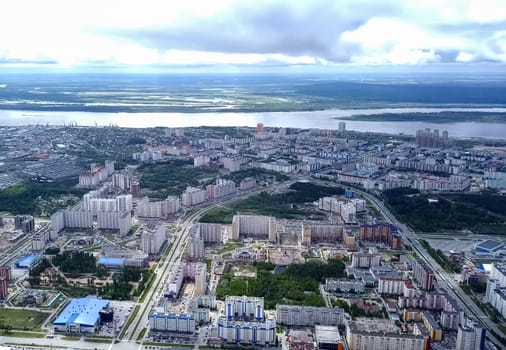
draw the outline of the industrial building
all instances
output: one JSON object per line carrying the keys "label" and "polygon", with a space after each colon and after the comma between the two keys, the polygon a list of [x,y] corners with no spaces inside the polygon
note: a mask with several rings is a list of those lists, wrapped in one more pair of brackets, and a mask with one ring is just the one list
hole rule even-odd
{"label": "industrial building", "polygon": [[273,217],[257,215],[234,215],[232,222],[232,229],[231,240],[238,240],[242,236],[260,238],[258,237],[267,238],[271,242],[277,242],[277,232],[276,219]]}
{"label": "industrial building", "polygon": [[40,257],[35,255],[27,255],[29,256],[25,256],[17,260],[14,265],[18,268],[30,269],[32,267],[39,261]]}
{"label": "industrial building", "polygon": [[53,323],[55,332],[74,333],[95,333],[95,332],[101,321],[101,317],[100,313],[102,310],[109,309],[109,301],[101,299],[86,297],[88,298],[83,298],[73,299],[67,306],[58,316]]}
{"label": "industrial building", "polygon": [[481,242],[476,245],[474,250],[476,254],[480,254],[495,255],[496,253],[504,248],[504,244],[501,242],[493,240],[488,239]]}
{"label": "industrial building", "polygon": [[315,340],[317,344],[317,348],[320,350],[343,350],[343,340],[340,335],[337,326],[331,326],[315,325]]}
{"label": "industrial building", "polygon": [[103,257],[99,259],[97,264],[105,267],[108,269],[120,269],[124,267],[125,265],[125,259],[121,258],[120,258]]}

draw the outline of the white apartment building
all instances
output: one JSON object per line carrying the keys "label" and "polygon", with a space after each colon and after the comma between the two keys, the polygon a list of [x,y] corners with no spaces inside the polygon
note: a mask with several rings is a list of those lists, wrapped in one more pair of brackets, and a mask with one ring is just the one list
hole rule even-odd
{"label": "white apartment building", "polygon": [[223,162],[224,168],[230,171],[231,172],[239,171],[241,166],[242,160],[241,158],[235,158],[225,157],[224,159],[223,157]]}
{"label": "white apartment building", "polygon": [[114,230],[118,230],[121,237],[126,236],[132,227],[132,220],[130,212],[122,211],[123,212],[118,211],[114,212],[97,212],[97,227],[100,229]]}
{"label": "white apartment building", "polygon": [[32,238],[32,250],[42,252],[45,248],[48,241],[49,243],[50,237],[50,231],[46,229],[44,229],[35,233]]}
{"label": "white apartment building", "polygon": [[410,280],[405,280],[401,278],[381,277],[378,280],[377,292],[380,294],[399,295],[410,298],[415,296],[416,292],[415,288]]}
{"label": "white apartment building", "polygon": [[197,297],[204,295],[207,289],[207,267],[205,263],[201,262],[193,262],[185,263],[179,262],[173,266],[169,279],[166,285],[164,296],[170,299],[175,299],[179,293],[183,284],[185,278],[189,278],[194,280],[194,295]]}
{"label": "white apartment building", "polygon": [[363,293],[365,289],[365,284],[362,280],[356,279],[351,280],[349,279],[340,279],[326,278],[324,288],[326,291],[333,292],[338,292],[347,293],[351,291],[358,293]]}
{"label": "white apartment building", "polygon": [[206,187],[207,197],[209,200],[213,200],[221,198],[226,196],[231,195],[236,193],[236,185],[234,181],[220,178],[216,180],[216,184],[211,184]]}
{"label": "white apartment building", "polygon": [[150,201],[148,197],[144,197],[138,201],[135,212],[137,217],[158,218],[163,218],[175,213],[180,210],[180,201],[178,197],[172,196],[168,196],[165,200],[159,201]]}
{"label": "white apartment building", "polygon": [[90,212],[78,210],[65,210],[65,227],[74,228],[88,228],[92,226],[92,216]]}
{"label": "white apartment building", "polygon": [[225,317],[229,320],[255,320],[259,321],[264,319],[264,298],[262,297],[231,296],[227,296],[225,300]]}
{"label": "white apartment building", "polygon": [[331,197],[324,197],[319,199],[318,204],[318,208],[325,211],[332,212],[340,214],[341,208],[341,204],[342,202],[335,198]]}
{"label": "white apartment building", "polygon": [[369,268],[375,266],[379,266],[380,264],[381,257],[379,254],[365,253],[353,253],[352,258],[351,266],[355,268]]}
{"label": "white apartment building", "polygon": [[207,265],[202,262],[187,262],[184,267],[184,277],[194,280],[194,296],[199,297],[206,294],[207,286]]}
{"label": "white apartment building", "polygon": [[192,226],[192,230],[198,231],[198,235],[203,239],[204,243],[221,243],[223,239],[222,236],[222,224],[204,223],[199,223]]}
{"label": "white apartment building", "polygon": [[412,187],[421,191],[462,191],[470,187],[470,179],[466,176],[452,175],[448,178],[444,177],[429,176],[425,176],[413,179]]}
{"label": "white apartment building", "polygon": [[457,332],[456,349],[463,350],[480,350],[484,349],[484,345],[486,336],[486,331],[483,327],[478,324],[474,323],[470,323],[466,325],[460,325]]}
{"label": "white apartment building", "polygon": [[356,219],[356,208],[354,204],[352,203],[341,203],[340,215],[342,219],[345,224],[352,224],[357,222]]}
{"label": "white apartment building", "polygon": [[181,333],[186,334],[194,334],[196,327],[195,317],[191,315],[171,314],[159,313],[153,312],[155,313],[150,313],[148,317],[149,321],[150,331],[153,332]]}
{"label": "white apartment building", "polygon": [[207,154],[198,154],[193,157],[194,166],[197,167],[198,167],[206,165],[210,160],[210,156]]}
{"label": "white apartment building", "polygon": [[[255,167],[268,170],[275,171],[287,174],[295,173],[297,169],[297,165],[293,164],[275,163],[261,162],[255,165],[257,166]],[[274,150],[277,152],[277,149]]]}
{"label": "white apartment building", "polygon": [[166,298],[173,299],[177,298],[184,280],[185,274],[184,264],[180,262],[175,264],[174,264],[171,270],[170,276],[168,281],[166,285],[166,289],[164,294]]}
{"label": "white apartment building", "polygon": [[218,317],[218,337],[225,341],[223,342],[241,344],[251,344],[261,346],[271,346],[275,344],[276,336],[276,321],[273,319],[267,319],[264,321],[248,322],[229,320],[224,316]]}
{"label": "white apartment building", "polygon": [[254,178],[245,178],[240,182],[239,189],[242,191],[246,191],[255,187],[256,187],[256,179]]}
{"label": "white apartment building", "polygon": [[288,326],[308,326],[321,325],[336,326],[344,324],[344,313],[343,309],[339,308],[314,307],[308,306],[284,305],[279,304],[276,307],[276,318],[278,324]]}
{"label": "white apartment building", "polygon": [[162,225],[158,225],[155,230],[148,230],[144,231],[141,235],[142,245],[142,249],[144,253],[157,255],[160,251],[160,250],[167,240],[166,228]]}
{"label": "white apartment building", "polygon": [[487,282],[486,297],[486,301],[490,304],[504,317],[506,317],[506,264],[502,263],[493,263],[491,269],[488,281]]}
{"label": "white apartment building", "polygon": [[251,236],[256,237],[263,236],[267,236],[270,242],[277,242],[277,231],[276,220],[274,217],[255,215],[234,215],[232,222],[232,240],[239,240],[239,236]]}
{"label": "white apartment building", "polygon": [[182,205],[187,207],[200,204],[208,200],[208,194],[206,190],[199,188],[192,187],[188,186],[182,195]]}
{"label": "white apartment building", "polygon": [[130,194],[123,194],[125,195],[120,195],[115,198],[117,211],[122,211],[131,212],[133,208],[133,196]]}
{"label": "white apartment building", "polygon": [[60,231],[64,229],[65,227],[65,214],[63,210],[60,210],[53,214],[52,214],[50,218],[51,222],[50,227],[51,227],[51,231],[50,236],[51,234],[51,239],[55,239]]}
{"label": "white apartment building", "polygon": [[205,259],[204,241],[197,230],[194,230],[191,234],[189,244],[189,257],[193,259]]}
{"label": "white apartment building", "polygon": [[119,173],[114,173],[112,176],[112,183],[113,187],[116,187],[121,189],[124,191],[130,190],[131,180],[130,176],[126,173],[122,172],[117,172]]}
{"label": "white apartment building", "polygon": [[485,171],[483,177],[485,181],[485,187],[489,188],[502,189],[506,188],[506,172],[489,171]]}
{"label": "white apartment building", "polygon": [[305,240],[310,241],[314,241],[341,242],[343,239],[344,230],[344,226],[340,225],[302,225],[302,235]]}

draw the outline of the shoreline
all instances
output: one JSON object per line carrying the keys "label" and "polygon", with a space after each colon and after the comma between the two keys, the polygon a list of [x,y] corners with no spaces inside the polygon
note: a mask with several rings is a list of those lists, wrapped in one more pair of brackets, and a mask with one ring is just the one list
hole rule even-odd
{"label": "shoreline", "polygon": [[375,132],[396,135],[402,134],[409,135],[414,135],[416,130],[429,128],[434,129],[448,130],[451,137],[462,138],[506,139],[506,122],[502,123],[463,121],[445,121],[439,122],[418,120],[392,121],[372,120],[362,121],[350,117],[354,115],[367,115],[372,117],[387,113],[399,115],[410,113],[436,113],[446,112],[459,113],[487,113],[506,114],[506,108],[500,107],[458,108],[440,108],[425,107],[421,108],[384,108],[347,110],[339,109],[331,109],[316,111],[294,112],[262,112],[240,113],[235,112],[179,113],[77,112],[45,111],[15,110],[0,110],[0,126],[52,125],[103,126],[114,126],[132,128],[163,127],[191,127],[208,126],[255,127],[259,122],[268,127],[276,127],[310,129],[314,128],[337,130],[339,121],[346,122],[346,130],[364,132]]}

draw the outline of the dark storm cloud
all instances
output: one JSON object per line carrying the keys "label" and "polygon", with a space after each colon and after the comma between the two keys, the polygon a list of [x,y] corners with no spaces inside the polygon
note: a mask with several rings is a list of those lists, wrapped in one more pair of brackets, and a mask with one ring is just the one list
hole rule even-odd
{"label": "dark storm cloud", "polygon": [[230,53],[279,54],[291,56],[311,56],[337,62],[347,62],[353,53],[360,51],[356,45],[339,41],[341,33],[358,28],[373,16],[386,16],[395,15],[398,10],[394,5],[388,3],[379,5],[369,1],[353,1],[353,6],[347,2],[321,0],[315,1],[284,3],[262,2],[260,6],[254,2],[239,4],[217,17],[198,20],[194,18],[183,18],[177,23],[162,27],[138,30],[107,30],[107,34],[138,43],[148,47],[163,50],[191,50]]}

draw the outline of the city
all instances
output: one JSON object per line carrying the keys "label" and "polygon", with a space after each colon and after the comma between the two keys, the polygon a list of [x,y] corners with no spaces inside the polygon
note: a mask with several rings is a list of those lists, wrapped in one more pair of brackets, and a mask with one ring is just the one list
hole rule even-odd
{"label": "city", "polygon": [[57,347],[84,349],[243,348],[320,349],[500,349],[506,345],[506,247],[504,242],[506,197],[505,143],[500,141],[452,138],[452,130],[413,130],[413,136],[351,131],[343,120],[326,129],[283,128],[259,123],[254,127],[121,128],[114,126],[41,125],[0,127],[0,229],[1,234],[0,273],[0,342],[8,348],[43,349]]}

